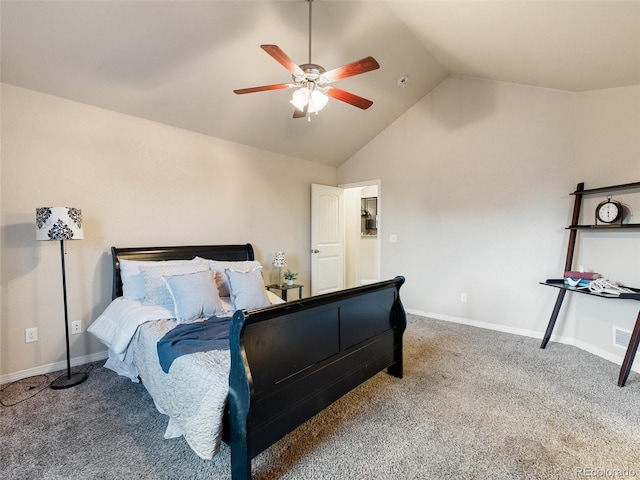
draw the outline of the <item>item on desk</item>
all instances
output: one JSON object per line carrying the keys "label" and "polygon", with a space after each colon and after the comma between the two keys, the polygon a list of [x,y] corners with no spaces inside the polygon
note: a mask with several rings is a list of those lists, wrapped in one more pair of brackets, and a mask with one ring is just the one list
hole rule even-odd
{"label": "item on desk", "polygon": [[565,277],[564,280],[564,284],[567,286],[577,288],[588,288],[590,283],[591,283],[591,280],[577,278],[573,278]]}
{"label": "item on desk", "polygon": [[564,271],[564,278],[579,279],[594,280],[603,277],[598,273],[594,272],[572,271]]}
{"label": "item on desk", "polygon": [[594,280],[589,284],[589,290],[593,293],[609,295],[614,296],[618,296],[622,293],[634,293],[634,291],[630,289],[620,286],[613,282],[607,279],[603,278],[598,279]]}
{"label": "item on desk", "polygon": [[600,274],[595,272],[573,271],[564,271],[564,284],[571,287],[578,288],[587,288],[591,282],[595,279],[602,278]]}

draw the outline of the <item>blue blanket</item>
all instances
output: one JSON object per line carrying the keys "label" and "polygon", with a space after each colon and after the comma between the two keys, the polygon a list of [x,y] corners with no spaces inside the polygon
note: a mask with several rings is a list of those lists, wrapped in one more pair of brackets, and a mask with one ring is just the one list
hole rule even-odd
{"label": "blue blanket", "polygon": [[157,350],[160,364],[163,371],[168,373],[173,361],[180,356],[192,353],[214,350],[223,350],[229,348],[229,330],[231,317],[219,318],[214,316],[200,322],[179,325],[170,331],[157,342]]}

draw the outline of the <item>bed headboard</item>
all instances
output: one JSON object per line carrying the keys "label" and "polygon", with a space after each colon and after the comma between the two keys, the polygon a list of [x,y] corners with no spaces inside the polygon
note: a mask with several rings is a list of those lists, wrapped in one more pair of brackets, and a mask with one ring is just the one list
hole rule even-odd
{"label": "bed headboard", "polygon": [[123,295],[119,259],[133,260],[150,261],[175,260],[190,260],[197,256],[209,259],[224,261],[235,261],[254,260],[254,253],[252,245],[247,243],[238,245],[216,245],[194,246],[152,247],[128,248],[123,248],[111,247],[113,270],[113,282],[112,299]]}

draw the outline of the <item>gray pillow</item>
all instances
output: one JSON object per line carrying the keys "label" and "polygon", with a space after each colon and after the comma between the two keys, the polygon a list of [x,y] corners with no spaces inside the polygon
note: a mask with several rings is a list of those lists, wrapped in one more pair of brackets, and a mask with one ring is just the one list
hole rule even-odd
{"label": "gray pillow", "polygon": [[203,317],[206,318],[224,313],[223,307],[220,300],[212,271],[208,270],[206,271],[182,275],[166,276],[162,277],[173,300],[174,309],[176,318],[179,322],[191,322]]}
{"label": "gray pillow", "polygon": [[193,262],[195,263],[186,263],[166,265],[144,266],[139,267],[141,273],[144,281],[144,303],[156,305],[173,305],[173,300],[162,278],[163,276],[182,275],[210,270],[207,264]]}
{"label": "gray pillow", "polygon": [[[212,271],[214,271],[216,275],[216,283],[218,287],[220,297],[230,297],[230,290],[227,277],[225,273],[226,268],[239,272],[245,272],[261,266],[260,262],[254,260],[252,261],[229,261],[207,260]],[[199,259],[201,257],[195,257]]]}
{"label": "gray pillow", "polygon": [[248,310],[265,307],[270,305],[262,275],[262,267],[260,266],[248,271],[238,271],[227,268],[224,272],[228,280],[231,300],[235,309],[243,309]]}

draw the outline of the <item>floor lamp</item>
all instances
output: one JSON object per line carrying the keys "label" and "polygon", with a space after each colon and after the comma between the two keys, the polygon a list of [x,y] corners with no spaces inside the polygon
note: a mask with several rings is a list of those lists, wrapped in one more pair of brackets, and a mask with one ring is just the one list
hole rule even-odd
{"label": "floor lamp", "polygon": [[67,373],[53,381],[50,386],[53,389],[63,389],[75,386],[83,382],[88,378],[86,374],[82,373],[71,374],[69,331],[66,286],[64,240],[78,240],[83,239],[82,218],[81,209],[66,207],[42,207],[36,209],[36,239],[50,241],[56,240],[60,241],[64,310],[65,328]]}

